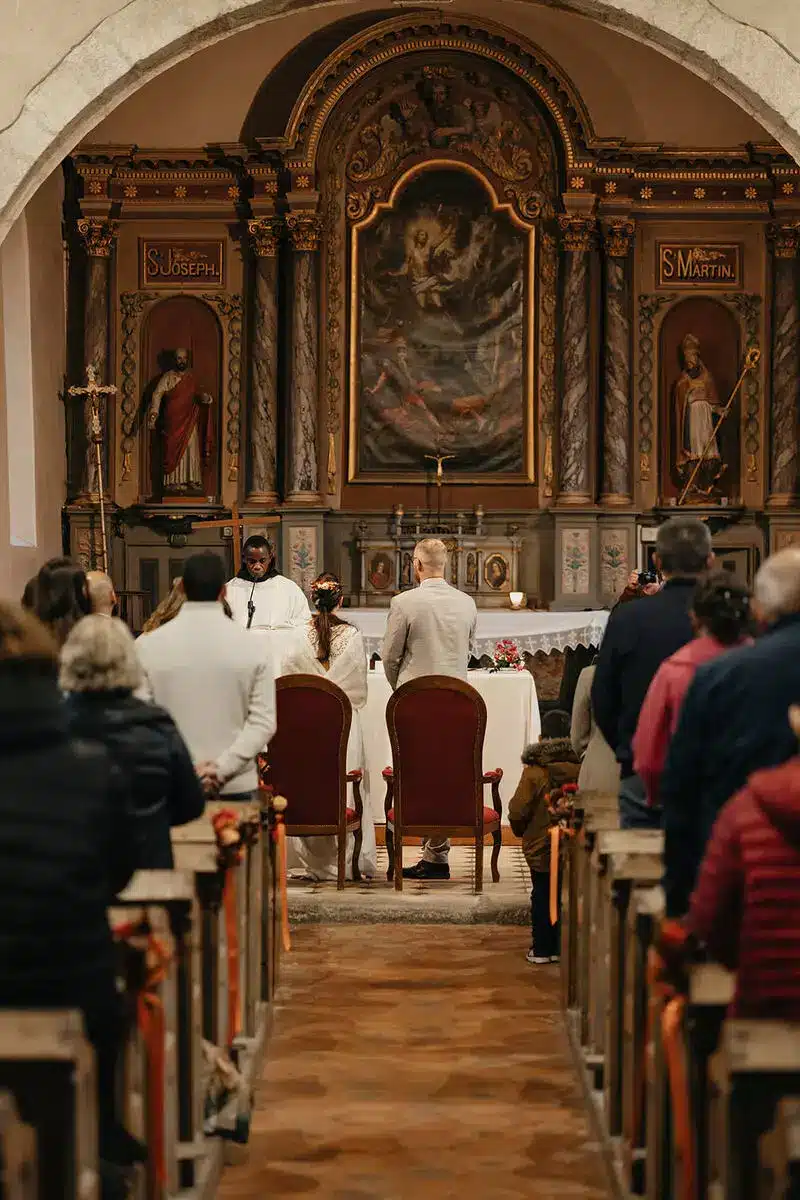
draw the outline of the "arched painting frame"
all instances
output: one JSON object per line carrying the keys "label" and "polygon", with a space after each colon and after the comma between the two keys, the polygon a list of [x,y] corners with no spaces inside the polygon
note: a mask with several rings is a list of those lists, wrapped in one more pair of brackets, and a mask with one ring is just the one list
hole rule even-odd
{"label": "arched painting frame", "polygon": [[534,478],[535,227],[523,221],[510,204],[500,202],[490,180],[464,161],[435,158],[415,165],[397,179],[388,198],[352,227],[350,256],[348,482],[424,481],[432,466],[431,455],[449,456],[451,478],[463,482],[532,482]]}

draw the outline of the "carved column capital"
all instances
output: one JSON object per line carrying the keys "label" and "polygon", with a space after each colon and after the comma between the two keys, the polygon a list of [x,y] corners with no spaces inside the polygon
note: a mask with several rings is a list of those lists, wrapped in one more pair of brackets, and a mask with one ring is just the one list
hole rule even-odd
{"label": "carved column capital", "polygon": [[604,248],[607,255],[612,257],[625,258],[629,253],[632,246],[635,232],[635,224],[633,220],[628,218],[613,218],[603,223]]}
{"label": "carved column capital", "polygon": [[594,249],[596,242],[596,222],[595,217],[564,213],[558,215],[558,223],[561,234],[562,248],[570,253],[587,253]]}
{"label": "carved column capital", "polygon": [[95,257],[109,257],[114,242],[119,230],[118,222],[99,217],[82,217],[77,222],[77,232],[88,255]]}
{"label": "carved column capital", "polygon": [[792,221],[788,222],[774,222],[769,225],[767,232],[773,255],[777,258],[791,259],[796,256],[800,242],[800,221]]}
{"label": "carved column capital", "polygon": [[323,222],[321,215],[313,212],[298,212],[287,215],[286,222],[292,247],[296,251],[314,252],[318,250],[322,232]]}
{"label": "carved column capital", "polygon": [[284,227],[282,218],[272,216],[248,220],[248,233],[253,251],[258,258],[274,258],[277,253],[281,235]]}

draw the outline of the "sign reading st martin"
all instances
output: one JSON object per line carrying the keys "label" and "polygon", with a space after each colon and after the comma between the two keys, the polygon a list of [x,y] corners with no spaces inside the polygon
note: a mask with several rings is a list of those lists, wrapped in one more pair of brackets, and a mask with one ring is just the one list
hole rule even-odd
{"label": "sign reading st martin", "polygon": [[141,239],[139,243],[140,255],[140,278],[142,287],[190,287],[214,285],[222,286],[223,280],[224,255],[223,240]]}
{"label": "sign reading st martin", "polygon": [[658,248],[658,287],[738,287],[741,283],[741,247],[737,244],[659,243]]}

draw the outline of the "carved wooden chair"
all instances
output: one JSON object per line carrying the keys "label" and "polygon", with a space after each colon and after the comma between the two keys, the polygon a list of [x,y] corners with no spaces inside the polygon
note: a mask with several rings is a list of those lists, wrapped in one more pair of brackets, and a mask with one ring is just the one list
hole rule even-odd
{"label": "carved wooden chair", "polygon": [[[350,700],[340,688],[322,677],[298,674],[280,677],[276,683],[277,730],[269,745],[267,781],[277,795],[284,795],[288,802],[285,820],[287,836],[337,836],[337,886],[341,891],[345,886],[347,837],[354,834],[353,880],[360,880],[359,858],[361,849],[363,804],[360,792],[361,770],[347,771],[346,758],[352,715]],[[347,805],[347,784],[353,788],[353,808]]]}
{"label": "carved wooden chair", "polygon": [[[396,891],[403,890],[402,853],[404,837],[454,836],[475,838],[475,892],[483,891],[483,838],[491,833],[493,844],[491,870],[493,882],[499,881],[498,860],[502,841],[499,785],[503,774],[501,769],[484,773],[482,763],[487,710],[482,697],[470,684],[445,676],[427,676],[409,682],[394,692],[387,705],[387,722],[394,764],[382,772],[387,786],[385,804],[387,849],[389,857],[388,880],[394,878]],[[483,789],[488,783],[492,789],[492,809],[484,806]]]}

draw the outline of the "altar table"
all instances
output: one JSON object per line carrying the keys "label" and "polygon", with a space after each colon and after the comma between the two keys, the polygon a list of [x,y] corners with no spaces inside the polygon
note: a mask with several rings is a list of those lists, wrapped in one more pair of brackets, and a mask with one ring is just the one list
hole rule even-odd
{"label": "altar table", "polygon": [[[469,682],[482,696],[487,706],[487,724],[483,755],[484,770],[503,769],[504,777],[500,787],[504,815],[503,820],[507,825],[506,811],[521,774],[521,754],[527,744],[538,741],[540,733],[540,716],[534,680],[528,670],[492,672],[484,670],[469,671]],[[393,762],[386,723],[386,708],[391,692],[381,665],[377,664],[369,673],[367,703],[360,713],[365,755],[365,814],[378,824],[384,824],[385,784],[381,776],[382,770]],[[436,733],[432,731],[430,750],[433,756],[436,752]],[[491,805],[488,787],[486,804]]]}
{"label": "altar table", "polygon": [[[563,651],[568,648],[599,646],[610,613],[603,610],[580,612],[517,611],[509,610],[479,610],[476,637],[476,656],[493,655],[497,642],[503,639],[512,639],[520,652],[548,654],[554,650]],[[388,615],[387,608],[350,608],[342,611],[342,617],[362,630],[368,656],[379,653]]]}

